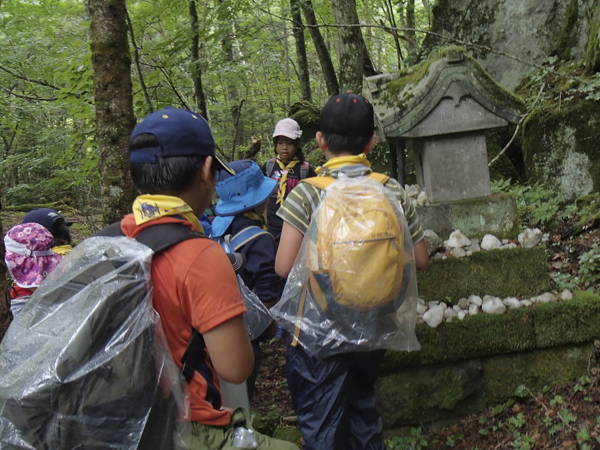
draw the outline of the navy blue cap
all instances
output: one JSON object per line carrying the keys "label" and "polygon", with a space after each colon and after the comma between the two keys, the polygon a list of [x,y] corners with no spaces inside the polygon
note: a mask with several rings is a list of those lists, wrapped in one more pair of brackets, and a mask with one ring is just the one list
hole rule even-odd
{"label": "navy blue cap", "polygon": [[362,96],[349,91],[345,94],[341,94],[331,97],[322,110],[320,124],[320,131],[325,134],[335,134],[349,136],[365,136],[372,135],[374,131],[374,121],[373,108],[369,101]]}
{"label": "navy blue cap", "polygon": [[[164,158],[183,156],[210,156],[214,159],[217,169],[233,173],[215,154],[215,143],[209,126],[205,119],[199,114],[186,110],[168,107],[150,114],[140,123],[134,129],[130,137],[129,143],[128,158],[131,163],[142,163],[155,164],[159,157]],[[154,136],[159,143],[159,147],[151,147],[131,150],[131,143],[138,135],[147,133]]]}
{"label": "navy blue cap", "polygon": [[[58,230],[56,229],[55,224],[58,219],[65,219],[58,211],[50,208],[35,208],[24,216],[22,223],[35,223],[39,224],[43,226],[54,236]],[[71,226],[72,222],[65,222],[67,226]]]}

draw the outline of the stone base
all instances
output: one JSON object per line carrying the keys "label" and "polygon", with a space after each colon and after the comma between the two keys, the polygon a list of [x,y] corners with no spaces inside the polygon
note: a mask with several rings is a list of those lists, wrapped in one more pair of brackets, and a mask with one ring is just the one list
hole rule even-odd
{"label": "stone base", "polygon": [[517,387],[523,384],[535,394],[541,393],[544,386],[553,386],[574,380],[586,374],[588,362],[593,353],[593,344],[589,342],[584,344],[505,355],[480,358],[457,363],[405,368],[400,372],[381,375],[376,386],[378,409],[383,419],[383,427],[392,435],[394,429],[410,426],[424,425],[441,426],[454,422],[470,414],[479,413],[487,407],[503,403],[513,396]]}
{"label": "stone base", "polygon": [[451,232],[458,229],[471,239],[481,238],[486,234],[492,234],[499,238],[516,238],[519,231],[518,211],[515,198],[511,195],[505,194],[495,194],[491,196],[450,202],[437,203],[416,208],[423,230],[430,229],[436,232],[443,240],[447,240]]}

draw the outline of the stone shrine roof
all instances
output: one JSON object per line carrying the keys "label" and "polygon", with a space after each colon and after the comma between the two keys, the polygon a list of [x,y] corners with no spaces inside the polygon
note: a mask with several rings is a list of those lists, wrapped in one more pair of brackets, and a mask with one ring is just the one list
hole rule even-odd
{"label": "stone shrine roof", "polygon": [[374,76],[366,79],[366,95],[373,103],[379,139],[412,138],[441,135],[500,127],[512,123],[518,123],[524,106],[522,99],[500,85],[470,56],[461,47],[449,47],[433,53],[427,61],[399,72]]}

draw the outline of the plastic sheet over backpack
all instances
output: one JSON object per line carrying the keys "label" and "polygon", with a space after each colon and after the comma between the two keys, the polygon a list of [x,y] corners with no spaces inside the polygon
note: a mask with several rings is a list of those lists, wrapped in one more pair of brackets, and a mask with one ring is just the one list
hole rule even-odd
{"label": "plastic sheet over backpack", "polygon": [[83,241],[67,256],[34,293],[29,301],[11,324],[0,346],[0,447],[4,449],[169,449],[177,445],[185,447],[189,439],[189,425],[184,424],[189,415],[189,401],[184,383],[168,349],[159,318],[151,304],[150,267],[152,252],[149,248],[128,238],[95,237]]}
{"label": "plastic sheet over backpack", "polygon": [[321,202],[314,211],[299,252],[288,278],[281,300],[269,311],[294,337],[293,345],[301,344],[312,357],[323,358],[340,353],[381,349],[413,351],[420,348],[415,332],[416,308],[418,300],[413,246],[410,232],[401,206],[393,192],[374,179],[363,177],[341,177],[324,190]]}

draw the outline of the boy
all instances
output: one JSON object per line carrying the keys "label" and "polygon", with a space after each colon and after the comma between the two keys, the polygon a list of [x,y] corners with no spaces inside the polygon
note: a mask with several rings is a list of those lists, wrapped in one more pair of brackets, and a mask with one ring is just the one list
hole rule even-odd
{"label": "boy", "polygon": [[[219,200],[215,208],[216,216],[213,222],[212,238],[220,238],[229,235],[235,251],[245,255],[246,264],[239,274],[247,287],[254,292],[267,308],[272,307],[279,299],[285,281],[276,274],[274,266],[276,250],[273,237],[263,226],[264,216],[269,198],[278,186],[276,181],[263,175],[259,166],[251,160],[241,160],[230,162],[227,166],[236,173],[232,176],[227,173],[220,174],[216,189]],[[247,381],[249,401],[253,399],[255,383],[262,360],[262,351],[259,342],[274,336],[277,326],[273,320],[272,327],[252,342],[255,360],[254,371]]]}
{"label": "boy", "polygon": [[[153,304],[160,316],[169,348],[178,366],[194,330],[200,333],[204,342],[199,360],[188,383],[190,398],[192,429],[192,449],[228,448],[232,445],[235,427],[251,428],[249,420],[240,408],[232,412],[221,409],[221,397],[217,374],[226,382],[239,383],[245,381],[252,372],[254,361],[252,350],[242,316],[245,310],[231,263],[219,245],[211,239],[189,239],[175,245],[157,255],[153,260],[151,272],[154,291]],[[214,154],[215,145],[209,126],[201,116],[189,111],[172,108],[166,108],[150,115],[134,129],[130,138],[129,157],[132,178],[136,186],[143,194],[134,201],[133,212],[122,220],[121,227],[126,236],[135,237],[144,229],[160,223],[179,223],[192,229],[203,231],[198,218],[208,206],[214,193],[217,171],[232,172]],[[296,449],[293,444],[277,440],[255,433],[258,449]]]}
{"label": "boy", "polygon": [[[287,367],[288,382],[297,416],[300,431],[303,437],[303,450],[347,450],[383,450],[382,421],[376,409],[374,387],[379,368],[386,350],[342,353],[323,359],[311,358],[301,347],[288,344]],[[329,176],[335,178],[342,173],[349,177],[368,175],[372,171],[366,156],[375,144],[373,109],[367,99],[350,92],[332,97],[324,107],[321,116],[321,130],[316,135],[316,141],[326,154],[327,162],[319,172],[319,176]],[[321,191],[315,186],[301,182],[290,194],[277,214],[284,220],[281,240],[276,259],[276,272],[282,277],[287,277],[292,267],[313,213],[321,198]],[[415,210],[403,189],[395,180],[391,179],[384,185],[392,190],[403,207],[414,245],[416,269],[425,269],[428,265],[428,255],[420,224]]]}

